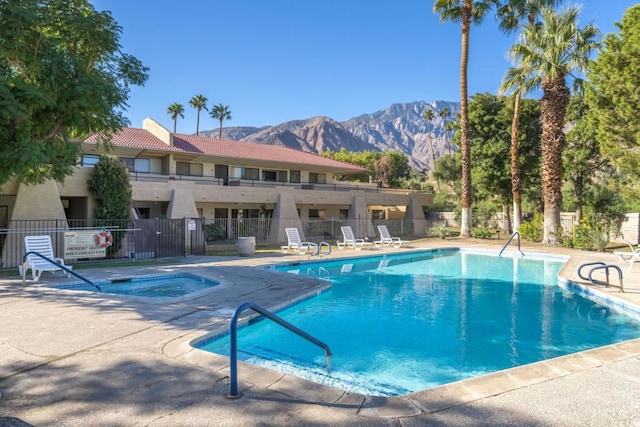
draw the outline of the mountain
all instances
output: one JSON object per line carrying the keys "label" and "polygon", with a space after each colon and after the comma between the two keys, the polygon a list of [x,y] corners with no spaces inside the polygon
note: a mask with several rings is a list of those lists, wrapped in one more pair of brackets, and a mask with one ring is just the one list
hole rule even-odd
{"label": "mountain", "polygon": [[[436,158],[456,149],[448,141],[452,135],[446,133],[446,121],[454,120],[459,110],[459,102],[435,101],[429,103],[422,101],[409,103],[396,103],[383,110],[358,116],[343,122],[338,122],[330,118],[320,116],[302,120],[294,120],[277,125],[258,128],[252,127],[223,127],[222,134],[223,138],[240,141],[286,146],[315,153],[323,151],[339,151],[342,147],[349,151],[375,150],[384,152],[396,150],[406,154],[412,167],[432,169],[434,154]],[[435,112],[432,123],[427,122],[422,116],[426,108]],[[219,131],[215,129],[208,131],[200,131],[201,135],[217,137]],[[440,117],[440,111],[446,107],[450,112],[449,118]],[[433,142],[433,153],[431,148]]]}

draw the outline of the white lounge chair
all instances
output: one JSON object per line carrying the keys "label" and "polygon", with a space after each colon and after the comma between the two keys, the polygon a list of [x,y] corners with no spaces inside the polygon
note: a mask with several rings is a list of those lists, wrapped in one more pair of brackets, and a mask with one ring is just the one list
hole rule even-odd
{"label": "white lounge chair", "polygon": [[288,246],[281,246],[282,252],[284,253],[307,254],[313,254],[318,253],[319,249],[318,244],[311,242],[303,242],[300,236],[299,232],[297,228],[285,228],[286,233],[288,241]]}
{"label": "white lounge chair", "polygon": [[630,251],[614,251],[613,254],[621,261],[630,263],[629,271],[631,271],[634,263],[640,259],[640,247],[634,249],[633,245],[627,240],[625,241],[629,247]]}
{"label": "white lounge chair", "polygon": [[338,249],[344,249],[345,247],[351,249],[360,250],[363,248],[371,248],[374,244],[363,239],[356,239],[352,229],[350,226],[342,226],[341,229],[343,236],[344,241],[338,241],[337,243]]}
{"label": "white lounge chair", "polygon": [[398,237],[392,237],[387,229],[386,225],[378,225],[377,227],[381,237],[380,241],[382,246],[391,246],[395,248],[399,248],[406,245],[407,247],[411,243],[410,241],[402,240]]}
{"label": "white lounge chair", "polygon": [[[72,267],[65,264],[64,259],[55,257],[50,235],[42,235],[40,236],[25,236],[24,239],[26,253],[35,252],[48,259],[45,259],[35,254],[31,254],[27,255],[25,262],[19,269],[22,276],[22,269],[25,268],[25,274],[30,268],[32,271],[33,280],[39,280],[43,271],[54,272],[63,271],[69,278],[70,274],[59,266],[63,266],[71,271]],[[50,260],[54,261],[56,264],[49,261]]]}

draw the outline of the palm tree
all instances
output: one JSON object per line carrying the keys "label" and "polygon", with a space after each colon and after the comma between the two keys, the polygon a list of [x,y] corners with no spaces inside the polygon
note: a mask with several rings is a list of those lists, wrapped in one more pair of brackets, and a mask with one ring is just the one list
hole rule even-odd
{"label": "palm tree", "polygon": [[428,135],[429,137],[429,141],[431,149],[433,161],[433,164],[435,167],[436,157],[433,143],[432,136],[433,131],[432,126],[432,122],[435,117],[435,115],[434,111],[430,109],[426,109],[423,114],[422,118],[426,120],[429,124],[430,128],[431,128]]}
{"label": "palm tree", "polygon": [[200,113],[202,109],[208,110],[206,106],[206,103],[208,99],[204,96],[202,95],[195,95],[189,102],[190,106],[196,109],[197,109],[197,114],[196,135],[200,134],[199,133],[199,129]]}
{"label": "palm tree", "polygon": [[[557,244],[557,231],[560,225],[560,211],[562,199],[562,155],[565,139],[563,129],[567,106],[570,99],[570,91],[565,80],[576,71],[584,72],[589,61],[590,54],[599,47],[599,30],[594,24],[588,24],[582,29],[578,28],[579,7],[571,7],[559,12],[546,6],[540,10],[541,21],[525,27],[517,43],[510,49],[510,53],[515,62],[520,64],[519,68],[523,74],[532,76],[539,84],[543,91],[541,102],[541,116],[542,130],[541,139],[542,161],[542,186],[544,205],[544,219],[543,242],[549,244]],[[574,77],[578,88],[581,80]]]}
{"label": "palm tree", "polygon": [[219,120],[220,124],[219,133],[219,138],[223,137],[222,136],[222,124],[224,120],[231,120],[231,112],[229,109],[229,105],[225,106],[221,104],[217,104],[219,105],[214,106],[210,113],[210,116],[215,119]]}
{"label": "palm tree", "polygon": [[184,107],[182,104],[178,103],[173,103],[168,107],[167,112],[167,113],[171,115],[171,119],[174,120],[174,127],[173,132],[176,133],[177,120],[178,116],[182,118],[184,118]]}
{"label": "palm tree", "polygon": [[450,122],[448,121],[450,117],[451,113],[448,107],[444,107],[439,111],[439,115],[441,119],[442,118],[445,125],[445,130],[444,134],[445,138],[445,143],[447,146],[449,154],[452,154],[451,150],[451,146],[449,142],[448,135],[448,134],[452,127]]}
{"label": "palm tree", "polygon": [[522,222],[521,193],[522,189],[519,164],[519,153],[518,149],[520,108],[521,100],[522,95],[527,93],[540,83],[538,79],[528,74],[520,68],[515,67],[509,69],[505,75],[501,84],[500,91],[503,94],[512,93],[514,108],[512,121],[510,151],[512,196],[513,202],[513,222],[512,227],[514,231],[518,230]]}
{"label": "palm tree", "polygon": [[497,3],[497,0],[435,0],[434,7],[434,12],[440,14],[440,21],[447,21],[460,22],[462,30],[461,43],[460,90],[460,118],[462,179],[461,210],[461,228],[460,237],[469,237],[472,226],[472,195],[470,137],[470,133],[468,113],[468,86],[467,75],[470,28],[472,24],[480,24],[492,6]]}
{"label": "palm tree", "polygon": [[[521,96],[529,92],[536,82],[517,68],[512,68],[507,71],[500,88],[500,92],[504,94],[511,92],[514,105],[514,110],[512,122],[510,151],[511,163],[511,174],[513,209],[513,230],[517,231],[522,223],[521,192],[521,184],[518,160],[519,159],[518,146],[520,106]],[[561,0],[509,0],[498,8],[497,13],[500,28],[508,35],[519,29],[524,19],[530,25],[534,25],[537,17],[542,7],[554,7]]]}

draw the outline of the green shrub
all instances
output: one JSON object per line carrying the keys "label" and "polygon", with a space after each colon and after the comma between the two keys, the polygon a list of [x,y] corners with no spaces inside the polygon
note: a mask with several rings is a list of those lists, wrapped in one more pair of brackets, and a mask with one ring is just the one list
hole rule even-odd
{"label": "green shrub", "polygon": [[[113,227],[126,228],[130,217],[132,206],[132,192],[128,170],[124,164],[118,160],[102,155],[91,171],[88,181],[88,189],[96,204],[94,213],[95,217],[94,225],[101,227]],[[113,239],[113,244],[107,248],[106,253],[107,258],[113,258],[122,247],[126,233],[121,231],[112,231]]]}
{"label": "green shrub", "polygon": [[218,241],[226,239],[226,227],[219,224],[212,223],[210,224],[205,224],[203,227],[204,232],[206,241]]}
{"label": "green shrub", "polygon": [[607,225],[590,218],[585,217],[579,223],[574,233],[574,238],[575,244],[578,248],[586,250],[596,250],[602,252],[604,252],[610,241],[610,230]]}
{"label": "green shrub", "polygon": [[492,228],[488,227],[475,227],[471,229],[471,237],[482,239],[489,239],[493,238],[496,234],[496,230]]}
{"label": "green shrub", "polygon": [[449,233],[446,227],[446,223],[442,221],[433,224],[430,230],[430,236],[433,237],[438,237],[445,240]]}
{"label": "green shrub", "polygon": [[519,231],[521,238],[525,240],[537,242],[542,241],[543,235],[543,225],[544,219],[543,215],[539,213],[535,213],[533,217],[530,221],[523,222],[520,226]]}

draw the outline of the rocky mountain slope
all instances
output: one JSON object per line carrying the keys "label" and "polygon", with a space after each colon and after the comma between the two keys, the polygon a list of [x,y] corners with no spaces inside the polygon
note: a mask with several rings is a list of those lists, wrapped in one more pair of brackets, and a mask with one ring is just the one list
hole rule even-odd
{"label": "rocky mountain slope", "polygon": [[[318,116],[304,120],[294,120],[277,125],[258,128],[250,127],[222,127],[222,137],[233,140],[286,146],[315,153],[323,151],[338,151],[343,147],[348,151],[376,150],[385,152],[394,150],[403,152],[408,156],[411,166],[421,169],[426,168],[431,169],[433,165],[434,153],[437,158],[455,149],[449,142],[451,135],[446,133],[446,122],[454,120],[459,110],[459,103],[443,101],[424,102],[420,101],[409,103],[397,103],[374,113],[361,115],[343,122],[338,122],[330,118]],[[431,124],[422,118],[426,109],[434,110],[434,118]],[[218,137],[218,129],[201,131],[200,135]],[[439,116],[444,107],[449,109],[450,114],[448,118]]]}

